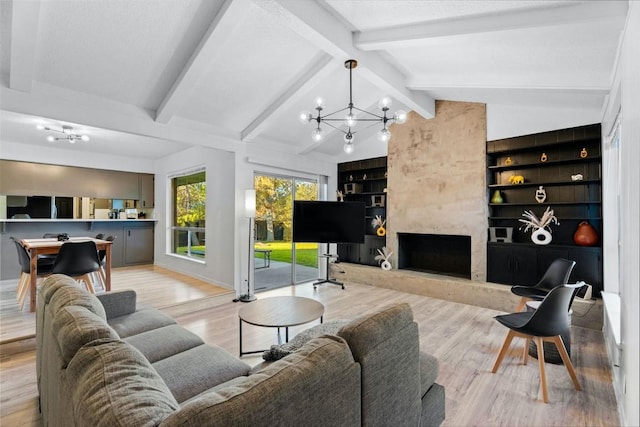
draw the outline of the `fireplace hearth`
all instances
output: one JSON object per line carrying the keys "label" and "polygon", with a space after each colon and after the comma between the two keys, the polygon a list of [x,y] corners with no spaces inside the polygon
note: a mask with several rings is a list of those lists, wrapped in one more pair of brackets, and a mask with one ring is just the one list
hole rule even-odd
{"label": "fireplace hearth", "polygon": [[471,237],[458,235],[419,234],[415,233],[398,233],[398,269],[403,269],[471,279]]}

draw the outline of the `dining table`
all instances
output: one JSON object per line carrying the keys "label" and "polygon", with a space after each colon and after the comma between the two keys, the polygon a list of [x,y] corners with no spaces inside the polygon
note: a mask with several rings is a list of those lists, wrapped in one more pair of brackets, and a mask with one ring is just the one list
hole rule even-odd
{"label": "dining table", "polygon": [[111,291],[111,263],[112,241],[103,240],[90,237],[72,237],[67,240],[62,241],[55,238],[45,238],[23,239],[20,241],[30,255],[30,296],[29,311],[34,312],[36,308],[37,270],[37,260],[39,255],[50,254],[57,254],[64,243],[69,242],[80,242],[93,241],[96,245],[97,250],[102,250],[106,251],[104,270],[105,270],[105,291]]}

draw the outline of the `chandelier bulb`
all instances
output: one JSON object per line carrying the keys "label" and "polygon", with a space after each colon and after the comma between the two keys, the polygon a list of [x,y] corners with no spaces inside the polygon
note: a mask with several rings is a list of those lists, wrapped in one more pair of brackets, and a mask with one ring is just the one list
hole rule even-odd
{"label": "chandelier bulb", "polygon": [[299,115],[299,121],[303,124],[307,124],[313,120],[313,116],[312,116],[311,112],[307,111],[301,111]]}
{"label": "chandelier bulb", "polygon": [[319,142],[323,140],[324,136],[324,131],[319,127],[317,128],[315,128],[312,132],[312,138],[315,142]]}
{"label": "chandelier bulb", "polygon": [[386,96],[382,98],[381,98],[378,103],[378,108],[383,111],[385,111],[389,109],[392,104],[392,103],[391,99],[387,96]]}
{"label": "chandelier bulb", "polygon": [[345,120],[345,125],[349,127],[350,128],[354,126],[357,122],[357,118],[355,114],[351,111],[346,115]]}
{"label": "chandelier bulb", "polygon": [[45,130],[46,128],[45,126],[41,124],[37,124],[36,128],[39,130]]}
{"label": "chandelier bulb", "polygon": [[55,137],[51,136],[47,136],[46,140],[51,143],[54,142],[55,142],[56,138],[55,140]]}
{"label": "chandelier bulb", "polygon": [[391,134],[389,130],[385,128],[383,128],[383,129],[379,131],[377,136],[380,141],[385,143],[388,142],[391,136]]}
{"label": "chandelier bulb", "polygon": [[407,118],[407,114],[406,112],[402,110],[399,110],[395,112],[393,118],[396,124],[402,124],[406,122]]}
{"label": "chandelier bulb", "polygon": [[354,146],[352,142],[346,142],[343,147],[344,152],[347,154],[351,154],[354,150]]}
{"label": "chandelier bulb", "polygon": [[318,97],[315,99],[316,109],[320,109],[320,110],[325,108],[325,106],[323,98],[319,97]]}
{"label": "chandelier bulb", "polygon": [[83,135],[79,138],[83,141],[85,141],[85,142],[90,140],[90,139],[87,135]]}

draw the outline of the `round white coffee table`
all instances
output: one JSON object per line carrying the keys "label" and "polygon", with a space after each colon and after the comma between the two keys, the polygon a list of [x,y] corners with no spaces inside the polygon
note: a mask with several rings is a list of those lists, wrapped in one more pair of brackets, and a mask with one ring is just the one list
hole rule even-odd
{"label": "round white coffee table", "polygon": [[265,350],[247,351],[243,351],[243,343],[242,326],[243,322],[256,326],[267,327],[274,327],[278,329],[278,343],[281,345],[280,328],[285,328],[286,342],[289,340],[289,327],[308,323],[319,318],[321,323],[323,322],[324,306],[319,302],[313,299],[295,296],[281,296],[259,299],[249,303],[238,311],[239,321],[239,334],[240,356],[248,354],[260,353]]}

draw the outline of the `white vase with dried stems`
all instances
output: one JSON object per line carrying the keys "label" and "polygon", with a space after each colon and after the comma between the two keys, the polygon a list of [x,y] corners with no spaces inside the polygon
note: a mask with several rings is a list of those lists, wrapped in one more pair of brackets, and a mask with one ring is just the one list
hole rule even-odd
{"label": "white vase with dried stems", "polygon": [[390,262],[390,258],[393,253],[394,252],[387,250],[389,249],[385,246],[381,248],[383,249],[377,249],[378,255],[373,258],[376,260],[380,263],[382,269],[386,271],[387,271],[391,270],[392,266]]}
{"label": "white vase with dried stems", "polygon": [[533,230],[531,238],[534,243],[540,245],[546,245],[551,243],[552,238],[550,225],[553,224],[559,225],[559,221],[555,216],[553,210],[547,207],[542,217],[538,218],[532,211],[525,211],[522,215],[527,219],[520,219],[518,220],[524,224],[521,228],[522,230],[523,226],[526,233],[529,229]]}

